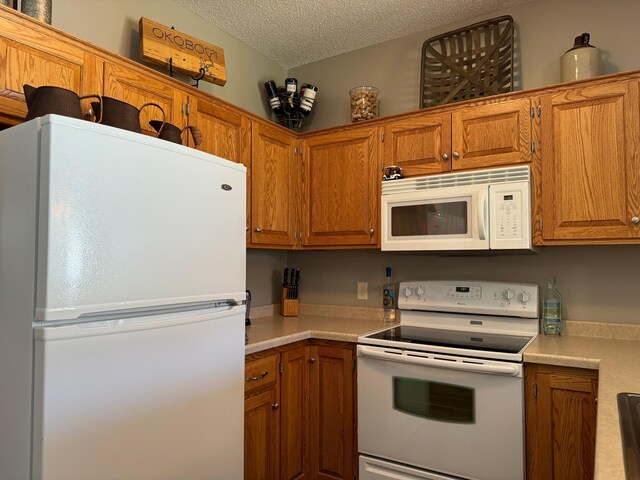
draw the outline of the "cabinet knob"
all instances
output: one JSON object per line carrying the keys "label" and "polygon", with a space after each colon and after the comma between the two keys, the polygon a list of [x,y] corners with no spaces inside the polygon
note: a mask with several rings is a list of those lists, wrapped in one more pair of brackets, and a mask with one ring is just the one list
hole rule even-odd
{"label": "cabinet knob", "polygon": [[636,224],[640,223],[640,217],[636,216],[635,216],[631,218],[631,222],[635,225],[638,225]]}
{"label": "cabinet knob", "polygon": [[460,159],[459,158],[459,153],[456,151],[455,150],[452,154],[454,160]]}
{"label": "cabinet knob", "polygon": [[369,232],[371,234],[369,235],[373,235],[375,231],[374,228],[371,228]]}
{"label": "cabinet knob", "polygon": [[249,226],[246,226],[246,231],[249,231]]}
{"label": "cabinet knob", "polygon": [[275,410],[279,409],[280,406],[279,403],[274,403],[276,404],[272,404],[272,409]]}
{"label": "cabinet knob", "polygon": [[310,357],[309,362],[310,363],[312,364],[316,362],[316,358],[314,357]]}
{"label": "cabinet knob", "polygon": [[443,153],[442,155],[442,159],[443,161],[447,161],[449,158],[447,153]]}
{"label": "cabinet knob", "polygon": [[253,230],[258,233],[262,232],[261,231],[261,228],[259,227],[257,227]]}

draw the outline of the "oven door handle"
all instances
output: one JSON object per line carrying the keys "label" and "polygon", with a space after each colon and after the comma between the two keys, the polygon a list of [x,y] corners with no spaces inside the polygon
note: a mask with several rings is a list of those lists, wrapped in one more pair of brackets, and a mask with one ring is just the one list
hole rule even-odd
{"label": "oven door handle", "polygon": [[519,365],[511,365],[507,364],[503,365],[472,363],[467,363],[456,360],[449,360],[433,358],[428,358],[417,355],[412,355],[405,352],[401,353],[393,353],[361,345],[359,345],[357,350],[359,355],[365,357],[370,357],[378,359],[410,364],[470,372],[513,376],[517,377],[521,375],[521,369]]}

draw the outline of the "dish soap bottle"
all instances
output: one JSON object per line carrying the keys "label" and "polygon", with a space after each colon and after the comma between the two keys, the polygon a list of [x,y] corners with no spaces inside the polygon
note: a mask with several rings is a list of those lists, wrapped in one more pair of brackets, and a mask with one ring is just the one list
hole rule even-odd
{"label": "dish soap bottle", "polygon": [[561,335],[563,329],[562,316],[562,297],[556,287],[556,279],[554,275],[547,278],[547,288],[543,296],[543,307],[542,311],[543,323],[543,332],[548,335]]}
{"label": "dish soap bottle", "polygon": [[386,279],[383,288],[383,299],[384,315],[383,317],[385,322],[390,322],[395,320],[396,314],[396,302],[395,287],[391,280],[391,267],[386,267]]}

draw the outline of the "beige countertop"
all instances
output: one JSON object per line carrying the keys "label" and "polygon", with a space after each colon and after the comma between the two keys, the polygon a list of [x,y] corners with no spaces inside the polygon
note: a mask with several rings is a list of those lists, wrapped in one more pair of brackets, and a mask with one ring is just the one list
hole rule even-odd
{"label": "beige countertop", "polygon": [[[640,392],[640,325],[607,324],[587,322],[567,322],[567,330],[571,335],[559,337],[551,337],[540,335],[524,353],[524,362],[595,369],[599,370],[599,383],[597,415],[595,480],[621,480],[625,479],[616,395],[621,392]],[[255,318],[247,329],[249,340],[245,350],[248,354],[310,338],[356,342],[358,336],[386,328],[393,324],[383,322],[380,318],[380,312],[354,309],[343,311],[336,309],[331,316],[321,309],[308,308],[297,317],[284,318],[278,315]],[[614,336],[620,338],[603,338],[607,336]]]}
{"label": "beige countertop", "polygon": [[320,316],[307,314],[296,317],[289,317],[285,318],[278,315],[257,318],[252,321],[252,325],[245,329],[249,339],[245,349],[246,354],[252,353],[310,338],[352,342],[357,342],[358,336],[387,328],[394,324],[375,319],[346,317]]}
{"label": "beige countertop", "polygon": [[[621,392],[640,392],[640,341],[612,338],[571,336],[551,337],[540,335],[524,353],[525,362],[595,369],[599,371],[596,440],[595,480],[621,480],[625,479],[616,395]],[[638,326],[629,326],[630,332],[629,337],[635,337],[633,331]]]}

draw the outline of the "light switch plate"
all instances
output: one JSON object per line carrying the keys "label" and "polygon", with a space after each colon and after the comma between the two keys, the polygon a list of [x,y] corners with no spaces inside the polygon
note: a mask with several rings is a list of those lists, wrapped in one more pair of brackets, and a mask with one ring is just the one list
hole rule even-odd
{"label": "light switch plate", "polygon": [[357,299],[360,300],[367,300],[368,298],[368,282],[357,282]]}

